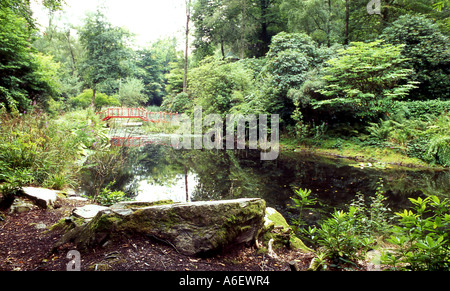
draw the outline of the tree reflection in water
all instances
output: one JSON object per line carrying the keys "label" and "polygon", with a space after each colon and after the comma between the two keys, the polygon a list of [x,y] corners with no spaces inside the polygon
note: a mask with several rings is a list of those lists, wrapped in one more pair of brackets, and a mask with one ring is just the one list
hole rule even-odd
{"label": "tree reflection in water", "polygon": [[268,205],[275,208],[287,216],[291,215],[288,205],[293,194],[293,189],[304,188],[311,189],[315,198],[319,201],[314,212],[309,213],[311,220],[316,220],[336,208],[345,208],[358,193],[369,195],[375,194],[380,178],[382,178],[389,205],[393,209],[404,209],[410,206],[408,198],[431,194],[450,197],[450,172],[423,171],[394,168],[381,170],[374,168],[361,168],[351,161],[283,151],[276,161],[261,161],[259,152],[247,150],[176,150],[168,146],[150,144],[141,148],[127,148],[127,161],[120,173],[114,178],[116,182],[113,189],[125,191],[136,200],[151,200],[171,199],[177,202],[186,202],[186,177],[190,201],[200,201],[230,199],[246,197],[259,197],[265,199]]}

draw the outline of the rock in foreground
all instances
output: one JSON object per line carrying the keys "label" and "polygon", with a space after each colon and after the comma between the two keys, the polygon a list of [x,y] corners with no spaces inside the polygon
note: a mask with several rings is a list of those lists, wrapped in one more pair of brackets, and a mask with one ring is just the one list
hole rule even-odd
{"label": "rock in foreground", "polygon": [[168,242],[179,252],[186,255],[196,255],[213,251],[232,245],[245,243],[253,241],[264,224],[265,208],[265,201],[261,199],[238,199],[238,200],[199,202],[151,206],[135,209],[115,207],[100,211],[89,223],[78,227],[67,233],[57,245],[61,245],[69,241],[73,241],[81,248],[89,248],[104,244],[108,240],[114,239],[123,234],[133,234],[137,233]]}
{"label": "rock in foreground", "polygon": [[46,209],[52,207],[56,201],[57,197],[57,191],[41,188],[28,187],[24,187],[22,195],[27,198],[34,202],[37,205],[42,208]]}

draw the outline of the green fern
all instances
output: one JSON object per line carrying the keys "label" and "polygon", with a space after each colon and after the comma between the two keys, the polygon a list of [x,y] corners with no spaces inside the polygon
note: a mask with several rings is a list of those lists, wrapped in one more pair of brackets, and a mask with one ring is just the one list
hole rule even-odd
{"label": "green fern", "polygon": [[427,153],[427,156],[434,159],[436,163],[440,164],[444,166],[450,167],[450,135],[439,135],[434,137],[430,140],[430,141]]}

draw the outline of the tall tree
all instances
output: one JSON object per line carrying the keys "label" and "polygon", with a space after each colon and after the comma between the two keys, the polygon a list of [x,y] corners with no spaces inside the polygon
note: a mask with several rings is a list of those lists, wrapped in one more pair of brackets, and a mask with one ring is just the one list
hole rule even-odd
{"label": "tall tree", "polygon": [[191,0],[187,0],[185,1],[186,5],[186,18],[185,39],[185,49],[184,70],[183,91],[185,94],[187,91],[187,87],[188,67],[189,45],[189,40],[191,11]]}
{"label": "tall tree", "polygon": [[344,45],[348,45],[349,43],[349,31],[350,13],[350,9],[349,0],[345,0],[345,17],[344,21],[345,25],[344,34]]}
{"label": "tall tree", "polygon": [[29,7],[29,1],[8,0],[0,2],[0,107],[5,107],[9,111],[26,111],[31,101],[45,104],[50,95],[57,94],[54,81],[55,71],[57,65],[49,58],[37,53],[31,46],[31,41],[34,31],[34,20],[32,19]]}
{"label": "tall tree", "polygon": [[344,17],[345,9],[343,0],[284,0],[280,5],[283,15],[285,15],[289,32],[303,32],[311,36],[317,43],[325,44],[329,47],[335,42],[343,43],[344,27]]}
{"label": "tall tree", "polygon": [[228,55],[237,56],[241,58],[250,57],[259,57],[263,56],[268,52],[271,39],[275,34],[282,31],[285,27],[279,7],[280,0],[199,0],[194,3],[193,19],[195,27],[196,42],[194,42],[196,49],[197,59],[201,59],[209,55],[213,55],[215,48],[220,49],[223,59]]}
{"label": "tall tree", "polygon": [[127,38],[131,35],[122,28],[112,26],[107,20],[102,11],[97,10],[95,14],[89,14],[85,20],[84,26],[80,29],[80,40],[86,52],[85,58],[81,61],[80,70],[86,84],[93,89],[92,107],[95,107],[95,95],[99,85],[107,81],[115,80],[126,76],[128,72],[128,65],[127,61],[131,55],[131,51],[126,45]]}

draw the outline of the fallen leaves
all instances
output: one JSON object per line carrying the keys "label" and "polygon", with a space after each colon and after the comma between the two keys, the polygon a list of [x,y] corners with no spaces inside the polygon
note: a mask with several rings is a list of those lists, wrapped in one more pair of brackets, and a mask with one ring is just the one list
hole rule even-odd
{"label": "fallen leaves", "polygon": [[[83,252],[81,258],[82,262],[81,266],[82,270],[108,270],[121,271],[136,270],[163,271],[167,270],[174,271],[280,271],[290,270],[287,263],[293,258],[297,259],[300,254],[287,250],[283,253],[277,253],[281,260],[275,260],[264,255],[258,254],[256,248],[240,246],[211,257],[189,257],[178,254],[172,247],[150,239],[146,237],[133,236],[125,238],[121,241],[109,244],[104,248],[94,250],[90,252]],[[65,256],[69,250],[73,250],[74,246],[69,243],[62,246],[57,253],[50,254],[51,247],[61,235],[60,233],[45,232],[45,230],[36,228],[37,222],[50,226],[69,214],[75,205],[63,204],[61,211],[51,210],[33,210],[27,213],[8,216],[6,220],[0,224],[0,270],[66,270],[68,261]]]}

